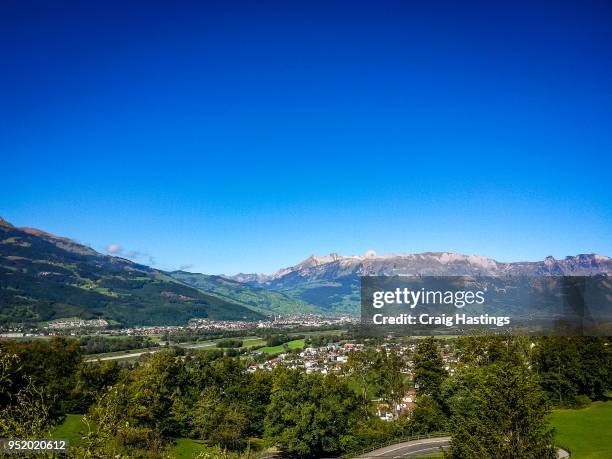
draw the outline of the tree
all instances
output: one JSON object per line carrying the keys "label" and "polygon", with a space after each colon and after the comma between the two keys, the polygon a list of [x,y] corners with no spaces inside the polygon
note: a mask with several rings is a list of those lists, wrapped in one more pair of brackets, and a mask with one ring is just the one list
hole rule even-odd
{"label": "tree", "polygon": [[[147,357],[134,369],[121,373],[116,384],[102,389],[103,394],[84,418],[89,428],[79,454],[85,457],[165,457],[163,452],[172,438],[194,435],[216,445],[234,450],[243,448],[250,433],[261,435],[263,428],[263,418],[269,398],[271,382],[269,374],[253,375],[245,372],[242,363],[237,359],[212,356],[210,351],[197,356],[188,355],[183,360],[170,349]],[[98,377],[86,378],[98,382]]]}
{"label": "tree", "polygon": [[346,376],[355,382],[359,389],[359,393],[361,401],[361,407],[363,412],[363,416],[367,417],[371,407],[371,398],[374,392],[373,387],[376,387],[375,380],[377,375],[373,368],[376,357],[376,353],[371,350],[366,350],[362,352],[353,352],[349,353],[348,359],[343,367],[343,371]]}
{"label": "tree", "polygon": [[234,450],[242,449],[246,442],[247,415],[238,403],[227,400],[223,400],[220,395],[213,390],[209,390],[199,399],[195,407],[192,422],[194,432],[199,438],[207,440],[216,445]]}
{"label": "tree", "polygon": [[264,421],[267,407],[270,402],[272,387],[272,373],[265,371],[257,371],[254,373],[245,375],[247,382],[241,385],[242,392],[238,398],[239,403],[244,407],[247,414],[247,424],[245,428],[246,435],[254,437],[262,437],[264,432]]}
{"label": "tree", "polygon": [[[41,388],[37,387],[30,381],[27,386],[23,387],[15,394],[11,403],[6,406],[0,408],[0,437],[8,437],[28,439],[31,438],[39,438],[48,435],[50,430],[50,404],[47,396]],[[0,382],[4,382],[8,381],[7,368],[16,363],[17,356],[11,356],[0,354]]]}
{"label": "tree", "polygon": [[333,375],[325,377],[319,374],[305,374],[298,370],[279,369],[275,370],[271,401],[268,407],[265,422],[265,438],[268,443],[280,447],[284,453],[304,457],[323,457],[341,452],[344,444],[351,444],[350,438],[353,433],[352,428],[359,419],[359,401],[356,395],[348,386],[346,382]]}
{"label": "tree", "polygon": [[163,436],[170,436],[178,433],[185,427],[178,424],[172,416],[178,395],[187,393],[190,383],[184,367],[184,362],[176,357],[173,352],[167,351],[153,354],[140,366],[129,374],[126,390],[129,401],[126,414],[141,426],[151,428]]}
{"label": "tree", "polygon": [[577,341],[580,357],[582,378],[579,382],[579,387],[578,391],[579,395],[586,395],[595,400],[602,400],[606,399],[605,393],[612,388],[612,341],[610,337],[578,337],[570,339]]}
{"label": "tree", "polygon": [[99,395],[116,383],[119,377],[120,369],[116,362],[105,362],[81,364],[76,371],[74,385],[69,396],[67,404],[68,408],[68,412],[77,413],[82,413],[87,412],[88,408],[95,402]]}
{"label": "tree", "polygon": [[413,359],[414,365],[414,384],[418,396],[429,395],[439,401],[440,395],[440,389],[443,382],[448,376],[448,372],[444,369],[444,363],[441,357],[440,351],[434,338],[430,337],[420,341]]}
{"label": "tree", "polygon": [[118,457],[151,458],[161,458],[165,446],[162,436],[155,429],[138,423],[129,413],[132,402],[130,398],[130,389],[122,382],[108,389],[92,407],[89,413],[83,417],[83,422],[87,427],[80,446],[72,448],[72,453],[75,457],[109,459]]}
{"label": "tree", "polygon": [[478,458],[493,457],[502,459],[507,458],[556,458],[553,446],[553,432],[547,423],[548,408],[537,378],[524,357],[524,339],[505,338],[500,349],[506,349],[498,355],[493,363],[478,366],[472,365],[464,367],[456,376],[452,386],[444,385],[445,393],[450,398],[448,405],[451,411],[453,428],[451,456],[458,458]]}
{"label": "tree", "polygon": [[11,367],[8,371],[4,388],[0,389],[0,407],[11,404],[15,395],[19,393],[27,387],[35,387],[37,391],[44,395],[49,411],[49,420],[55,420],[61,417],[66,411],[69,399],[69,394],[73,387],[75,372],[82,362],[82,358],[78,351],[78,341],[55,337],[49,342],[35,341],[28,343],[20,343],[12,341],[0,343],[0,355],[15,356],[15,362],[19,363]]}
{"label": "tree", "polygon": [[396,408],[401,402],[406,392],[408,385],[407,377],[401,372],[405,365],[400,355],[394,351],[389,352],[383,351],[377,354],[378,358],[375,364],[377,372],[377,376],[376,380],[378,389],[377,393],[383,400],[393,408],[394,412]]}
{"label": "tree", "polygon": [[221,348],[239,348],[243,346],[243,341],[239,339],[224,339],[217,342],[216,347]]}
{"label": "tree", "polygon": [[[503,337],[486,335],[480,336],[470,336],[458,338],[456,344],[456,350],[462,365],[477,365],[484,366],[495,362],[503,358],[506,353],[507,342]],[[523,352],[527,357],[528,348],[524,348]],[[515,347],[517,342],[514,342]]]}
{"label": "tree", "polygon": [[612,351],[609,344],[609,338],[585,337],[543,337],[536,342],[533,353],[533,361],[541,380],[542,386],[553,402],[559,405],[573,405],[578,396],[585,395],[595,400],[605,399],[605,392],[612,387]]}
{"label": "tree", "polygon": [[447,420],[445,415],[437,401],[433,397],[426,395],[417,398],[415,402],[415,407],[411,414],[407,429],[412,433],[427,433],[445,431],[447,424]]}

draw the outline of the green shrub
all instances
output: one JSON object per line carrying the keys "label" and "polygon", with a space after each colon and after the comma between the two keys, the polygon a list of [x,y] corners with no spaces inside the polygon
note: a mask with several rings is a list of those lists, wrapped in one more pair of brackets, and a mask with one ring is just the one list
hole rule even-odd
{"label": "green shrub", "polygon": [[242,347],[243,343],[243,341],[238,339],[224,339],[217,342],[216,347],[221,348],[238,348]]}
{"label": "green shrub", "polygon": [[591,400],[588,396],[584,395],[579,395],[574,398],[574,404],[575,408],[584,408],[590,405],[592,401]]}

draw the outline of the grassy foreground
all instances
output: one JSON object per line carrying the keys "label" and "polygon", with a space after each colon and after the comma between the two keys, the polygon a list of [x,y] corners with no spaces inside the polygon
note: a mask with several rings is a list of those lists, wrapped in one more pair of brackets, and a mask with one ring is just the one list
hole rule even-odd
{"label": "grassy foreground", "polygon": [[175,446],[171,450],[171,454],[178,459],[190,459],[194,457],[199,453],[207,451],[208,449],[204,441],[189,439],[178,439]]}
{"label": "grassy foreground", "polygon": [[551,416],[551,423],[556,429],[556,436],[558,445],[569,450],[573,459],[607,459],[612,458],[612,401],[606,402],[595,402],[586,408],[578,409],[572,409],[554,410]]}
{"label": "grassy foreground", "polygon": [[83,414],[67,414],[63,423],[57,426],[52,432],[52,438],[63,439],[67,439],[72,446],[77,446],[81,440],[81,433],[86,431],[86,425],[82,422]]}

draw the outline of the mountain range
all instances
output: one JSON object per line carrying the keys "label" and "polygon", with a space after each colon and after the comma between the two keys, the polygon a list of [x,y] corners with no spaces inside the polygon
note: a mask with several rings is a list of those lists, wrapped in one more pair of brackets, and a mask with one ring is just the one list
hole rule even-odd
{"label": "mountain range", "polygon": [[612,261],[610,257],[593,254],[583,254],[571,256],[558,260],[550,256],[541,261],[503,263],[486,257],[445,252],[429,252],[417,254],[396,254],[377,256],[371,252],[363,256],[342,256],[334,253],[324,256],[312,256],[297,265],[280,270],[271,275],[253,274],[238,274],[230,278],[253,286],[283,293],[290,297],[315,305],[326,311],[337,313],[354,313],[359,309],[360,276],[422,275],[473,276],[529,275],[538,276],[565,275],[571,276],[603,274],[608,276],[612,275]]}
{"label": "mountain range", "polygon": [[273,274],[239,274],[232,276],[218,276],[180,271],[166,272],[119,257],[105,255],[65,237],[60,237],[34,228],[17,228],[0,217],[0,324],[38,323],[60,318],[79,317],[84,319],[103,318],[124,325],[183,324],[191,318],[203,318],[237,320],[254,320],[277,314],[303,313],[338,314],[358,314],[360,275],[538,275],[612,275],[612,258],[589,253],[558,259],[548,257],[542,261],[503,263],[486,257],[445,252],[434,252],[378,256],[371,252],[364,256],[342,256],[334,253],[324,256],[312,256],[294,266],[282,269]]}

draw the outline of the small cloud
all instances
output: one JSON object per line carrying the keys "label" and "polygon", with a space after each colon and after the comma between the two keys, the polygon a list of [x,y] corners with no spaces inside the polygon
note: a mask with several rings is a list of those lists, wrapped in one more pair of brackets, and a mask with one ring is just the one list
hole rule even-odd
{"label": "small cloud", "polygon": [[365,257],[368,258],[372,258],[376,257],[377,254],[376,253],[374,250],[369,250],[365,253]]}
{"label": "small cloud", "polygon": [[112,254],[110,255],[118,256],[152,266],[156,264],[155,258],[149,254],[136,250],[125,250],[121,245],[114,243],[110,243],[106,248],[107,253]]}
{"label": "small cloud", "polygon": [[111,254],[121,254],[123,250],[121,246],[119,244],[111,243],[106,247],[106,251]]}
{"label": "small cloud", "polygon": [[183,264],[185,265],[180,265],[178,268],[178,270],[183,271],[188,271],[194,268],[194,265],[192,264]]}

